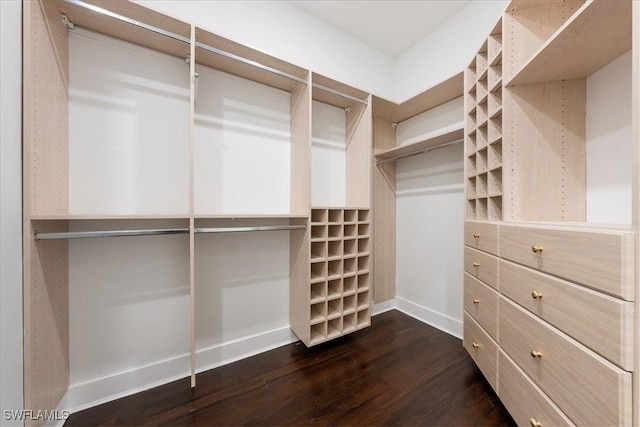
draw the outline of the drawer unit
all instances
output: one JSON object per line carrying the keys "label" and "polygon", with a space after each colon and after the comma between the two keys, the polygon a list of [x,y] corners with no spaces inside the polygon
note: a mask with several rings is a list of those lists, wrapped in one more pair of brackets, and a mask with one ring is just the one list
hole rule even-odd
{"label": "drawer unit", "polygon": [[499,304],[500,316],[499,320],[500,346],[540,388],[549,396],[568,417],[578,425],[605,426],[624,426],[631,425],[632,401],[632,381],[631,374],[619,368],[504,297],[500,295]]}
{"label": "drawer unit", "polygon": [[620,231],[591,231],[561,228],[553,229],[519,225],[500,225],[499,239],[500,256],[520,264],[549,273],[628,300],[634,300],[633,275],[633,233]]}
{"label": "drawer unit", "polygon": [[544,426],[575,426],[571,421],[526,375],[510,358],[501,348],[499,354],[499,397],[515,421],[519,426],[539,425]]}
{"label": "drawer unit", "polygon": [[498,318],[497,314],[498,306],[498,293],[494,290],[467,273],[464,273],[464,308],[485,330],[494,340],[498,340]]}
{"label": "drawer unit", "polygon": [[633,304],[545,274],[515,264],[508,261],[500,260],[500,289],[501,293],[613,362],[627,370],[633,370]]}
{"label": "drawer unit", "polygon": [[467,312],[464,312],[464,320],[463,345],[492,387],[497,391],[497,354],[498,348],[497,344]]}
{"label": "drawer unit", "polygon": [[470,247],[497,255],[498,255],[498,225],[494,223],[469,221],[465,221],[464,237],[465,245]]}
{"label": "drawer unit", "polygon": [[498,290],[498,258],[483,252],[467,247],[464,250],[465,262],[465,271],[471,275]]}

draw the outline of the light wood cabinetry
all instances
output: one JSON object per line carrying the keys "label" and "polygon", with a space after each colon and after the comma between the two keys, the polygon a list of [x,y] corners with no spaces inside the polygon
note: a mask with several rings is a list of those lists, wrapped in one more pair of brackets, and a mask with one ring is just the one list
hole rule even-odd
{"label": "light wood cabinetry", "polygon": [[[304,343],[311,345],[370,325],[374,246],[371,219],[372,100],[369,94],[242,45],[203,29],[131,2],[24,1],[24,165],[25,409],[54,410],[69,387],[69,292],[70,238],[129,236],[119,241],[133,251],[136,241],[148,235],[184,234],[181,261],[180,295],[188,288],[189,319],[184,334],[190,337],[190,347],[179,351],[190,355],[191,383],[195,387],[196,355],[196,317],[195,290],[214,280],[204,264],[210,255],[205,234],[267,231],[288,232],[289,257],[290,325]],[[346,137],[345,206],[311,211],[311,151],[312,103],[314,99],[346,110]],[[70,68],[70,39],[80,36],[109,46],[109,54],[87,50],[85,79],[90,85],[109,78],[108,89],[120,92],[97,95],[78,87],[78,65]],[[152,56],[154,63],[142,78],[126,68],[105,73],[100,64],[115,56],[114,64],[134,68]],[[162,115],[153,116],[158,106],[138,103],[132,94],[171,99]],[[90,199],[76,192],[84,183],[80,170],[93,179],[100,172],[106,179],[96,184]],[[83,123],[76,112],[78,102],[91,120]],[[121,116],[114,123],[105,119],[104,111]],[[174,80],[164,80],[168,74],[162,67],[169,67]],[[134,222],[139,230],[121,229]],[[179,224],[175,229],[160,225]],[[231,116],[233,124],[223,126]],[[197,307],[206,306],[200,298]]]}
{"label": "light wood cabinetry", "polygon": [[[631,30],[632,9],[637,14],[638,5],[631,1],[544,1],[514,0],[508,5],[499,22],[465,71],[466,137],[465,169],[467,210],[465,229],[465,322],[493,337],[493,318],[498,319],[496,342],[498,349],[498,395],[519,425],[636,425],[640,411],[637,371],[638,361],[636,242],[639,224],[637,216],[629,223],[607,225],[590,222],[598,184],[589,180],[607,172],[604,160],[591,152],[595,140],[602,137],[612,147],[638,150],[637,134],[631,139],[609,136],[600,128],[592,106],[599,101],[598,92],[621,82],[611,82],[610,65],[631,49],[637,57],[640,39]],[[489,146],[500,133],[500,216],[491,215],[491,166]],[[493,315],[483,312],[481,293],[486,291],[491,284],[499,303]],[[491,254],[496,255],[496,283],[492,285],[493,275],[481,272]],[[637,127],[637,110],[633,118],[621,117],[622,126]],[[631,81],[621,83],[636,89],[638,76],[635,64]],[[466,341],[478,337],[465,334],[465,346],[476,361],[477,357]],[[492,111],[500,111],[501,123],[491,123]],[[640,206],[636,195],[624,205]],[[609,209],[619,209],[614,198]],[[500,96],[490,96],[499,86]],[[500,49],[500,61],[492,60]],[[587,166],[600,170],[595,175]],[[490,66],[500,64],[500,72]],[[636,182],[623,184],[638,187]]]}

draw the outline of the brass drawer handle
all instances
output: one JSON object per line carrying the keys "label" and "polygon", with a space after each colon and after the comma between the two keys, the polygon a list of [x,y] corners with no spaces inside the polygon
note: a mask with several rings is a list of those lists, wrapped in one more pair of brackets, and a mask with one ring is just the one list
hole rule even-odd
{"label": "brass drawer handle", "polygon": [[479,233],[475,233],[474,232],[473,237],[476,239],[480,238],[480,234]]}
{"label": "brass drawer handle", "polygon": [[544,296],[542,294],[536,291],[533,291],[531,294],[532,298],[535,299],[540,299]]}
{"label": "brass drawer handle", "polygon": [[473,266],[476,267],[476,268],[480,266],[480,263],[478,262],[473,262]]}
{"label": "brass drawer handle", "polygon": [[532,246],[532,250],[534,253],[538,253],[543,251],[543,247],[541,246],[534,245]]}
{"label": "brass drawer handle", "polygon": [[533,418],[531,418],[530,421],[531,426],[534,427],[542,427],[542,423],[541,422],[536,420]]}
{"label": "brass drawer handle", "polygon": [[480,300],[478,299],[474,299],[473,302],[475,304],[479,304],[480,302]]}
{"label": "brass drawer handle", "polygon": [[475,342],[473,342],[472,345],[473,348],[478,349],[480,347],[479,344],[478,344]]}
{"label": "brass drawer handle", "polygon": [[536,358],[540,358],[542,357],[542,353],[538,351],[533,350],[532,349],[530,353],[532,357]]}

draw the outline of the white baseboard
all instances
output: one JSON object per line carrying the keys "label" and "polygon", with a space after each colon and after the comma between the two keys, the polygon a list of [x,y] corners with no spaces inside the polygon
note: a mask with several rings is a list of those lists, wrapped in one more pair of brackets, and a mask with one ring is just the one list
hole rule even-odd
{"label": "white baseboard", "polygon": [[[58,410],[67,410],[72,413],[76,412],[165,384],[189,376],[190,357],[188,353],[176,357],[80,384],[72,384],[58,406]],[[298,339],[287,326],[262,333],[226,341],[196,352],[197,372],[201,372],[248,357],[297,341]]]}
{"label": "white baseboard", "polygon": [[[190,357],[188,353],[179,356],[83,383],[71,385],[58,406],[58,411],[67,410],[73,413],[177,380],[188,377],[189,373]],[[197,372],[201,372],[227,364],[285,345],[299,341],[288,326],[261,333],[226,341],[196,352]],[[462,338],[462,322],[397,296],[393,299],[374,304],[371,315],[377,315],[395,309],[459,338]]]}
{"label": "white baseboard", "polygon": [[463,333],[463,325],[462,321],[451,317],[397,296],[395,298],[395,308],[400,311],[406,314],[447,333],[458,338],[462,339]]}

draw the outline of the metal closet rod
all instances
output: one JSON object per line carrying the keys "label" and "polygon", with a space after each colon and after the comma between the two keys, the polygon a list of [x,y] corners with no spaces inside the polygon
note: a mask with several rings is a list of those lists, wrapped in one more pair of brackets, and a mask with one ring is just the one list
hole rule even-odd
{"label": "metal closet rod", "polygon": [[124,230],[102,231],[89,231],[67,232],[53,232],[39,233],[36,231],[34,235],[34,240],[47,240],[70,239],[109,237],[142,236],[155,235],[187,234],[190,230],[187,228],[175,228],[171,229],[157,229],[135,230]]}
{"label": "metal closet rod", "polygon": [[[34,235],[34,240],[49,240],[72,239],[88,238],[111,237],[141,236],[160,235],[189,234],[189,228],[173,228],[171,229],[155,229],[133,230],[95,231],[61,232],[53,232],[39,233],[36,231]],[[244,227],[228,227],[198,228],[194,229],[194,233],[224,233],[241,232],[270,231],[289,230],[306,229],[306,225],[288,225],[286,226],[266,226]]]}
{"label": "metal closet rod", "polygon": [[377,162],[378,165],[413,156],[445,147],[455,145],[464,142],[464,139],[460,139],[454,141],[448,142],[437,146],[424,149],[413,153],[396,156],[391,158],[378,161]]}
{"label": "metal closet rod", "polygon": [[292,230],[306,229],[306,225],[288,225],[284,226],[267,226],[245,227],[231,227],[223,228],[219,227],[209,228],[197,228],[193,231],[196,233],[223,233],[244,232],[267,231]]}
{"label": "metal closet rod", "polygon": [[[170,38],[188,44],[192,43],[189,38],[162,29],[125,16],[121,15],[91,4],[86,3],[80,0],[62,0],[66,3],[75,5],[138,27]],[[196,47],[254,67],[289,79],[304,84],[308,84],[307,80],[273,68],[252,60],[212,47],[200,42],[195,42]],[[344,98],[367,105],[368,102],[333,89],[317,84],[312,83],[312,87],[335,94]]]}

